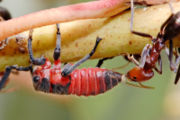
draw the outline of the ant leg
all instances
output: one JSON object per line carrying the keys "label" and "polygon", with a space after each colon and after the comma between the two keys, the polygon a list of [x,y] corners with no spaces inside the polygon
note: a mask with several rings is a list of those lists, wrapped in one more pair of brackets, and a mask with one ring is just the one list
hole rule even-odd
{"label": "ant leg", "polygon": [[[180,62],[180,49],[179,47],[177,52],[176,50],[176,61],[175,66],[177,66]],[[179,55],[178,53],[179,51]]]}
{"label": "ant leg", "polygon": [[19,71],[29,71],[29,69],[32,73],[32,66],[24,67],[10,66],[8,66],[8,68],[7,66],[4,74],[0,82],[0,90],[4,87],[7,81],[7,79],[9,75],[10,74],[12,69],[15,69]]}
{"label": "ant leg", "polygon": [[139,66],[139,62],[135,59],[133,55],[127,54],[127,58],[131,63],[132,61],[135,65]]}
{"label": "ant leg", "polygon": [[33,31],[32,28],[29,32],[28,45],[28,50],[30,58],[30,62],[31,60],[32,64],[37,65],[41,65],[45,64],[46,59],[43,57],[39,58],[35,58],[33,57],[32,46],[32,35]]}
{"label": "ant leg", "polygon": [[175,48],[175,52],[174,50],[173,53],[175,57],[176,61],[177,60],[179,56],[178,51],[180,54],[179,50],[180,50],[179,48]]}
{"label": "ant leg", "polygon": [[98,67],[100,68],[105,60],[111,59],[115,57],[105,57],[107,58],[103,58],[99,60],[97,65],[95,66]]}
{"label": "ant leg", "polygon": [[175,67],[172,61],[173,57],[173,41],[171,40],[169,40],[169,53],[168,57],[170,62],[170,67],[172,71],[173,69],[174,71]]}
{"label": "ant leg", "polygon": [[[179,80],[180,76],[180,63],[179,65],[180,61],[180,56],[177,56],[176,59],[176,63],[174,64],[172,64],[172,60],[171,59],[170,64],[171,70],[174,70],[172,71],[177,72],[176,75],[175,79],[174,84],[177,84]],[[169,57],[170,54],[174,54],[169,52],[170,50],[167,49],[169,48],[166,48],[166,52],[168,55]],[[178,68],[176,70],[175,66],[177,66],[179,64]],[[180,49],[178,48],[179,53],[180,51]],[[173,65],[173,66],[172,67],[172,65]]]}
{"label": "ant leg", "polygon": [[176,60],[175,66],[177,66],[180,62],[180,55]]}
{"label": "ant leg", "polygon": [[159,70],[156,66],[154,69],[160,74],[162,74],[162,63],[161,54],[158,58],[158,63],[160,67]]}
{"label": "ant leg", "polygon": [[166,53],[168,56],[168,57],[170,64],[170,69],[174,71],[176,70],[176,67],[174,66],[176,66],[173,62],[173,41],[171,40],[169,40],[169,48],[170,49],[166,48],[165,47]]}
{"label": "ant leg", "polygon": [[151,38],[149,39],[153,40],[153,37],[149,34],[144,33],[140,32],[139,32],[132,30],[131,32],[134,34],[144,37]]}
{"label": "ant leg", "polygon": [[179,63],[178,71],[177,71],[174,84],[177,84],[180,78],[180,65]]}
{"label": "ant leg", "polygon": [[[179,82],[180,76],[180,55],[179,55],[176,60],[176,67],[179,63],[178,69],[176,74],[175,81],[174,83],[177,84],[178,80]],[[178,52],[180,53],[180,48],[178,48]]]}
{"label": "ant leg", "polygon": [[152,48],[150,44],[147,44],[144,48],[141,54],[141,57],[139,67],[144,68],[144,67],[146,60],[147,56],[148,56],[151,49]]}
{"label": "ant leg", "polygon": [[147,37],[151,39],[153,39],[153,38],[150,34],[139,32],[133,30],[133,26],[134,16],[134,0],[131,0],[131,18],[130,29],[132,33],[143,37]]}
{"label": "ant leg", "polygon": [[139,54],[125,54],[124,57],[125,60],[128,61],[127,63],[119,67],[113,68],[111,69],[114,70],[118,70],[124,68],[129,65],[130,62],[132,62],[138,66],[139,66],[139,62],[138,62],[141,57]]}
{"label": "ant leg", "polygon": [[61,74],[63,75],[61,76],[66,76],[70,74],[74,69],[87,60],[94,54],[99,43],[102,39],[98,37],[97,36],[95,46],[94,47],[90,53],[80,60],[73,65],[69,64],[66,64],[63,69]]}
{"label": "ant leg", "polygon": [[[129,55],[134,57],[134,60],[135,58],[138,62],[141,57],[139,54],[131,54]],[[125,53],[124,58],[126,61],[130,62],[132,61],[129,61],[127,54],[126,55]]]}
{"label": "ant leg", "polygon": [[54,56],[53,54],[54,60],[58,60],[60,56],[61,48],[61,36],[59,24],[56,24],[57,30],[57,34],[56,47],[54,50]]}
{"label": "ant leg", "polygon": [[[177,55],[174,66],[178,66],[179,63],[180,65],[180,54],[178,57]],[[174,70],[175,74],[177,72],[177,68],[175,68]]]}

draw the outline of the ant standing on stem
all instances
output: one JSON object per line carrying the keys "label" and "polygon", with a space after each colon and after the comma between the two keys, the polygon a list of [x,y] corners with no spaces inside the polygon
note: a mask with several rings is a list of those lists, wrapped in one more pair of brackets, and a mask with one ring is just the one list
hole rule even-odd
{"label": "ant standing on stem", "polygon": [[[126,78],[130,81],[138,82],[140,84],[138,85],[137,85],[127,82],[126,83],[133,86],[137,87],[146,88],[154,88],[152,87],[143,85],[143,84],[140,83],[143,82],[152,78],[154,75],[153,69],[154,69],[160,74],[162,74],[162,62],[160,52],[161,54],[161,50],[165,48],[165,42],[169,40],[169,50],[167,47],[166,50],[170,63],[170,69],[176,73],[175,84],[177,84],[177,83],[180,78],[180,55],[179,56],[178,52],[180,53],[180,48],[176,49],[175,48],[175,53],[173,51],[173,41],[172,39],[177,36],[180,32],[180,12],[176,13],[177,14],[172,13],[168,19],[163,23],[158,34],[156,38],[154,38],[149,34],[144,33],[135,31],[133,30],[133,26],[134,6],[134,2],[135,1],[131,0],[131,20],[130,29],[132,33],[143,37],[147,37],[151,39],[152,41],[152,45],[148,44],[145,46],[141,54],[142,55],[125,55],[125,57],[127,60],[132,62],[136,64],[137,66],[132,69],[126,74]],[[112,58],[102,58],[104,59],[100,59],[97,65],[99,68],[103,63],[104,61]],[[175,63],[173,63],[173,54],[175,54],[175,59]],[[157,61],[160,66],[159,70],[156,66]],[[171,4],[169,4],[170,6],[171,11],[173,11]],[[140,62],[140,63],[138,62],[139,60]],[[178,65],[179,63],[179,67]]]}
{"label": "ant standing on stem", "polygon": [[[142,52],[140,62],[139,64],[133,57],[129,57],[129,59],[137,65],[137,66],[130,70],[127,74],[127,78],[131,80],[139,83],[140,87],[146,88],[150,88],[152,87],[142,85],[141,82],[148,80],[154,76],[154,74],[153,69],[154,69],[160,74],[162,74],[162,62],[160,54],[161,50],[165,48],[165,43],[168,39],[169,41],[169,53],[168,55],[170,63],[170,68],[175,72],[176,72],[175,84],[177,83],[180,77],[180,64],[178,68],[176,68],[180,62],[180,56],[177,56],[176,59],[176,63],[174,63],[172,62],[173,52],[173,41],[172,39],[177,36],[180,32],[180,12],[176,13],[177,14],[172,13],[168,19],[163,23],[158,34],[156,38],[154,38],[149,34],[144,33],[135,31],[133,29],[133,17],[134,11],[133,0],[131,0],[131,31],[132,33],[143,37],[147,37],[151,39],[152,41],[152,45],[148,44],[145,46]],[[160,69],[159,70],[156,66],[156,61],[160,65]],[[170,4],[170,8],[172,8],[171,6]]]}
{"label": "ant standing on stem", "polygon": [[[84,96],[95,95],[106,92],[107,91],[112,88],[120,82],[121,82],[123,74],[118,73],[110,70],[98,68],[92,68],[76,69],[79,65],[87,60],[94,54],[99,43],[102,39],[98,37],[97,37],[95,45],[91,52],[83,58],[73,65],[67,63],[61,71],[61,62],[59,58],[60,58],[61,50],[61,36],[59,28],[59,24],[56,25],[57,29],[57,34],[56,47],[54,50],[54,62],[53,66],[48,59],[43,57],[39,58],[34,58],[32,50],[32,36],[33,30],[30,30],[28,41],[28,48],[30,59],[32,66],[24,67],[10,66],[6,68],[4,75],[1,80],[0,83],[0,90],[4,87],[8,77],[12,69],[15,69],[19,71],[31,71],[33,78],[33,85],[35,89],[41,91],[49,93],[66,94],[75,94],[79,96],[84,95]],[[39,66],[33,70],[32,65],[37,65]]]}

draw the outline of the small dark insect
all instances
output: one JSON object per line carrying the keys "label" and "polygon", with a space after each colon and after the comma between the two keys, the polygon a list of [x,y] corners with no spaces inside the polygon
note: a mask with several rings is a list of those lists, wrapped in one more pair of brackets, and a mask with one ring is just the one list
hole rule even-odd
{"label": "small dark insect", "polygon": [[0,6],[0,15],[4,20],[8,20],[12,18],[10,12],[5,8]]}
{"label": "small dark insect", "polygon": [[[153,45],[148,44],[145,46],[142,52],[140,62],[139,64],[134,58],[128,58],[133,62],[137,65],[137,66],[132,69],[128,72],[126,76],[131,80],[139,83],[144,81],[148,80],[154,76],[154,74],[153,69],[154,69],[160,74],[162,74],[162,64],[161,55],[160,57],[161,50],[165,48],[165,42],[169,40],[169,55],[168,53],[170,64],[170,68],[174,71],[176,72],[175,84],[177,83],[180,77],[180,64],[178,68],[177,67],[180,62],[180,56],[177,56],[176,60],[176,64],[172,62],[173,50],[173,43],[172,39],[177,36],[180,32],[180,12],[170,15],[170,16],[162,25],[158,34],[156,38],[154,38],[150,35],[148,34],[135,31],[132,29],[133,23],[133,15],[134,11],[133,4],[133,0],[131,0],[131,16],[131,31],[132,33],[143,37],[147,37],[151,39],[153,43],[151,44]],[[159,70],[156,66],[157,61],[160,66],[160,68]],[[145,86],[141,84],[140,84],[140,86],[149,88],[147,87],[149,86]]]}
{"label": "small dark insect", "polygon": [[[0,16],[4,19],[2,20],[7,20],[11,19],[11,15],[9,11],[5,8],[0,6]],[[3,1],[1,0],[0,0],[1,3]]]}
{"label": "small dark insect", "polygon": [[[0,6],[0,21],[8,20],[11,19],[11,15],[9,11],[5,8]],[[6,37],[6,39],[0,42],[0,50],[4,48],[8,43],[8,39]],[[0,2],[1,2],[1,1],[0,0]]]}
{"label": "small dark insect", "polygon": [[[31,71],[33,78],[33,85],[36,90],[45,92],[49,93],[64,94],[74,94],[79,96],[83,95],[86,96],[93,95],[97,95],[105,92],[112,88],[120,82],[121,82],[122,78],[123,75],[119,73],[111,71],[112,70],[97,68],[92,68],[76,69],[79,65],[87,60],[94,54],[99,43],[102,39],[98,37],[97,37],[95,45],[91,52],[83,58],[73,65],[69,64],[66,64],[62,70],[61,67],[60,55],[61,51],[61,36],[59,28],[59,26],[57,23],[57,36],[56,47],[54,50],[54,62],[53,66],[48,59],[43,57],[39,58],[34,58],[32,50],[32,29],[30,32],[28,42],[28,48],[30,59],[32,66],[24,67],[11,66],[7,67],[3,77],[2,78],[0,84],[0,89],[2,89],[3,88],[10,73],[12,69],[15,69],[19,71]],[[33,70],[32,65],[37,65],[39,66]]]}

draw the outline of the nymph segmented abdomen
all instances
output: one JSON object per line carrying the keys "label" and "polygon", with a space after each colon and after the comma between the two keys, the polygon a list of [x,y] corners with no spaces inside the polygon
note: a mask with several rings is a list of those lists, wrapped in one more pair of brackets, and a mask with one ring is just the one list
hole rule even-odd
{"label": "nymph segmented abdomen", "polygon": [[86,69],[78,69],[73,71],[71,75],[71,85],[70,85],[68,90],[68,94],[75,94],[79,96],[84,95],[84,96],[95,95],[106,92],[108,90],[112,88],[120,82],[122,78],[122,74],[105,69],[97,68],[88,68]]}

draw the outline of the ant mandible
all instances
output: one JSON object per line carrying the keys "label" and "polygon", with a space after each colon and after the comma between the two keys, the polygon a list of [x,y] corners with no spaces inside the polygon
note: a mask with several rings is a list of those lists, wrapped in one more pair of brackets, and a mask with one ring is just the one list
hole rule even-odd
{"label": "ant mandible", "polygon": [[[99,43],[102,39],[98,37],[97,37],[95,45],[91,52],[83,58],[73,65],[67,63],[61,71],[61,62],[59,58],[60,58],[61,50],[61,36],[59,26],[58,24],[56,25],[57,29],[57,33],[56,48],[55,47],[54,52],[53,59],[54,57],[54,62],[53,66],[48,59],[43,57],[39,58],[34,58],[32,50],[32,36],[33,30],[30,30],[28,41],[28,48],[30,60],[32,64],[31,66],[25,67],[10,66],[6,68],[4,75],[1,80],[0,83],[0,90],[4,87],[8,77],[12,69],[15,69],[19,71],[31,71],[33,78],[33,85],[36,90],[45,92],[49,93],[66,94],[74,94],[79,96],[82,95],[86,96],[93,95],[97,95],[105,92],[112,88],[120,82],[121,82],[122,78],[123,75],[119,73],[111,71],[112,70],[97,68],[92,68],[76,69],[78,66],[87,60],[94,54]],[[32,68],[32,65],[37,65],[39,66],[35,69]]]}

